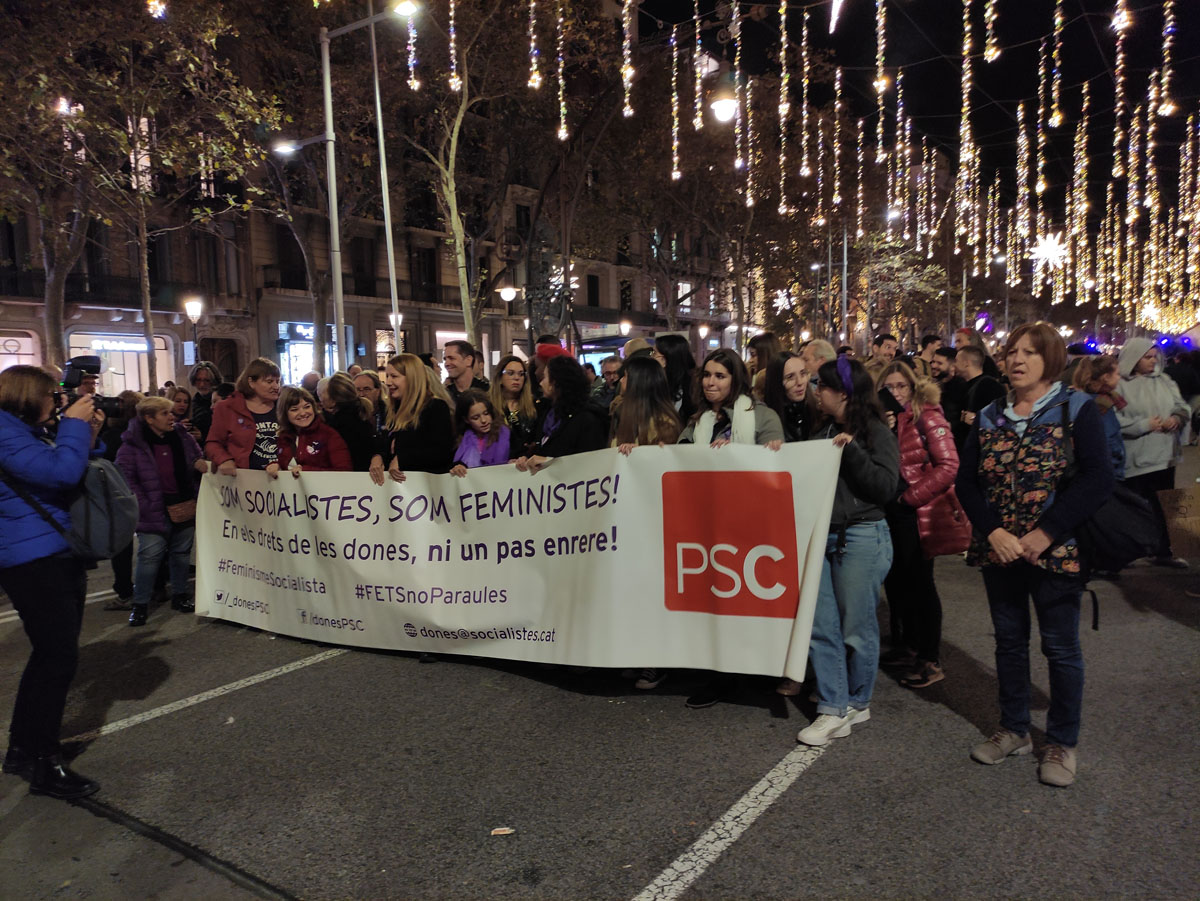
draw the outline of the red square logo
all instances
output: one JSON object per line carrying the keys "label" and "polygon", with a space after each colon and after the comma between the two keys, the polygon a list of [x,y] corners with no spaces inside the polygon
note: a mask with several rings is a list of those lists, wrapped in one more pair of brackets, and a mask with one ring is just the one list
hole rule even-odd
{"label": "red square logo", "polygon": [[668,472],[662,476],[665,586],[665,604],[668,609],[726,615],[795,618],[799,597],[799,572],[791,474],[784,472]]}

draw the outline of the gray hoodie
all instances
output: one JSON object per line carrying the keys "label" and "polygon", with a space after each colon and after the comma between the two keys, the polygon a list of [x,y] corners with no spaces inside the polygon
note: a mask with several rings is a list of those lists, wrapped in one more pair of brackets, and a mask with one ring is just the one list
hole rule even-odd
{"label": "gray hoodie", "polygon": [[1145,375],[1132,375],[1135,365],[1155,343],[1151,338],[1130,338],[1119,353],[1118,366],[1122,379],[1114,393],[1126,401],[1122,409],[1113,408],[1121,428],[1126,450],[1126,478],[1164,470],[1176,464],[1181,453],[1183,429],[1170,433],[1151,431],[1151,418],[1165,419],[1176,415],[1184,425],[1190,421],[1191,409],[1183,399],[1175,382],[1164,373],[1161,353],[1153,372]]}

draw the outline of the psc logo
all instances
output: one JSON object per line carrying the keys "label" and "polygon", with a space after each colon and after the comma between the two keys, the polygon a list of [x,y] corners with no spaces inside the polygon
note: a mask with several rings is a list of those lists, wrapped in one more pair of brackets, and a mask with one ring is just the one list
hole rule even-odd
{"label": "psc logo", "polygon": [[665,605],[668,609],[726,615],[795,618],[799,597],[799,575],[791,474],[784,472],[667,472],[662,477],[664,547]]}

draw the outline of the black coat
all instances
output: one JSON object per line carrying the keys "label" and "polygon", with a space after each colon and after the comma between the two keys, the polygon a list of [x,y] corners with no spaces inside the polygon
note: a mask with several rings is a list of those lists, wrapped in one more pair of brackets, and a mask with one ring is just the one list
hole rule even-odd
{"label": "black coat", "polygon": [[357,406],[338,410],[332,414],[324,414],[325,422],[336,431],[347,445],[351,456],[352,470],[356,472],[367,472],[371,459],[377,450],[377,440],[373,421],[362,420]]}
{"label": "black coat", "polygon": [[447,473],[452,465],[456,446],[454,429],[449,406],[439,398],[431,398],[420,413],[417,425],[413,428],[399,430],[384,434],[381,438],[379,452],[384,460],[385,466],[389,466],[393,458],[398,459],[400,470],[433,473]]}
{"label": "black coat", "polygon": [[[593,404],[589,403],[559,424],[553,434],[548,437],[543,436],[539,445],[533,453],[550,457],[564,456],[601,449],[608,446],[608,419],[603,410]],[[539,430],[544,427],[547,412],[542,419]]]}

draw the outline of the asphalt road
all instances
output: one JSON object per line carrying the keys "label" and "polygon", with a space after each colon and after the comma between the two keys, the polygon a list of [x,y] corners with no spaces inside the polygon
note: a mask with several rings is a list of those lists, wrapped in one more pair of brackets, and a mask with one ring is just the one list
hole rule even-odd
{"label": "asphalt road", "polygon": [[[343,651],[156,609],[147,629],[129,630],[122,614],[102,610],[112,578],[104,566],[91,579],[80,672],[69,698],[64,735],[83,736],[75,766],[104,785],[94,800],[75,805],[29,796],[24,781],[0,775],[0,898],[238,898],[245,897],[459,899],[764,899],[808,897],[1196,897],[1200,881],[1200,842],[1195,824],[1200,603],[1200,561],[1185,573],[1137,565],[1117,583],[1098,582],[1102,629],[1083,631],[1087,679],[1078,782],[1066,791],[1040,786],[1032,756],[985,768],[969,760],[969,749],[997,724],[991,630],[978,574],[945,557],[936,566],[945,609],[944,682],[918,693],[881,674],[869,721],[821,753],[797,750],[795,734],[814,714],[808,701],[777,696],[770,679],[746,679],[731,702],[695,712],[682,701],[702,676],[678,672],[653,693],[633,692],[616,675],[451,658],[429,666],[399,653]],[[0,601],[0,711],[7,718],[28,647],[11,607]],[[1034,653],[1035,725],[1044,721],[1047,678]],[[1200,475],[1196,451],[1190,451],[1180,485]]]}

